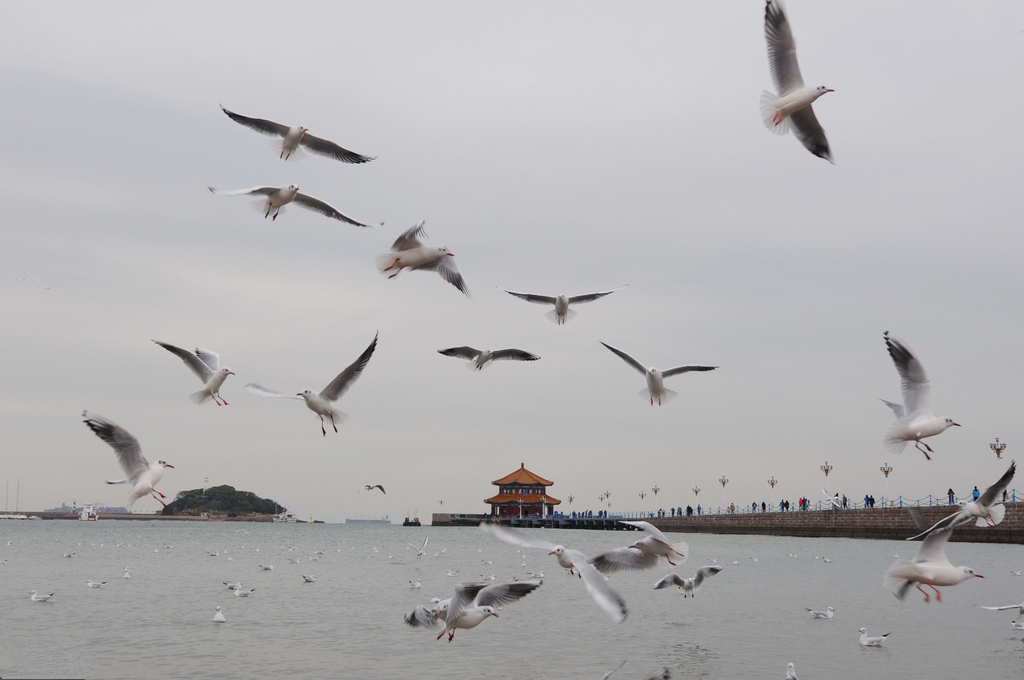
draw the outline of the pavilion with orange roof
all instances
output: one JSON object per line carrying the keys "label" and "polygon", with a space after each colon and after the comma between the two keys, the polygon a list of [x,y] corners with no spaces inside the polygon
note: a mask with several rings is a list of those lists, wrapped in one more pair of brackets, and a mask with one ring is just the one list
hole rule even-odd
{"label": "pavilion with orange roof", "polygon": [[559,505],[561,501],[547,495],[546,488],[554,483],[526,469],[523,462],[521,467],[512,473],[491,483],[499,487],[499,493],[483,502],[491,504],[491,516],[504,518],[523,517],[534,515],[542,517],[553,512],[553,506]]}

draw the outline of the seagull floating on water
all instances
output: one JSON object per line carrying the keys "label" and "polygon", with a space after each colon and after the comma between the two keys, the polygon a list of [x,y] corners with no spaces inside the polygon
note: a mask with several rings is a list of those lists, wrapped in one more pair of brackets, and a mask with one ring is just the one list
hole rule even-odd
{"label": "seagull floating on water", "polygon": [[227,367],[220,367],[219,355],[211,350],[196,347],[194,354],[182,348],[159,341],[153,340],[153,342],[179,357],[185,364],[204,384],[203,389],[188,396],[195,404],[201,404],[212,398],[217,405],[229,405],[219,394],[219,390],[228,376],[235,373]]}
{"label": "seagull floating on water", "polygon": [[646,367],[636,359],[624,352],[603,342],[600,343],[646,377],[647,387],[639,393],[645,399],[649,399],[652,407],[656,400],[659,406],[675,397],[678,393],[665,387],[662,379],[686,372],[698,371],[702,372],[714,370],[718,367],[690,365],[676,367],[662,371],[652,367]]}
{"label": "seagull floating on water", "polygon": [[221,606],[217,606],[216,611],[213,618],[213,622],[221,623],[226,621]]}
{"label": "seagull floating on water", "polygon": [[303,157],[303,149],[315,154],[350,164],[359,164],[368,162],[375,159],[348,150],[331,141],[308,134],[308,128],[297,126],[291,127],[265,119],[248,117],[232,112],[221,105],[222,111],[235,122],[270,137],[282,138],[273,142],[281,160],[297,160]]}
{"label": "seagull floating on water", "polygon": [[721,571],[724,567],[716,566],[705,566],[698,569],[694,577],[684,578],[675,573],[670,573],[664,577],[655,584],[654,589],[662,589],[677,586],[684,592],[684,598],[688,595],[695,598],[695,592],[703,582],[707,578],[716,574]]}
{"label": "seagull floating on water", "polygon": [[316,577],[313,575],[302,575],[302,579],[303,578],[305,583],[312,583],[316,581]]}
{"label": "seagull floating on water", "polygon": [[890,634],[890,632],[877,637],[870,637],[867,635],[866,628],[859,628],[860,636],[859,644],[862,646],[871,647],[881,647],[883,643]]}
{"label": "seagull floating on water", "polygon": [[1008,470],[996,483],[989,487],[974,501],[964,503],[959,511],[938,521],[924,532],[906,540],[913,540],[924,537],[938,531],[955,528],[976,518],[976,525],[980,527],[990,527],[1001,523],[1005,514],[1005,507],[1000,501],[1001,496],[1013,478],[1015,471],[1015,461],[1012,461]]}
{"label": "seagull floating on water", "polygon": [[30,590],[30,600],[34,602],[45,602],[51,599],[55,593],[51,593],[47,595],[38,595],[36,590]]}
{"label": "seagull floating on water", "polygon": [[266,197],[256,201],[256,205],[264,214],[264,218],[271,216],[273,222],[285,206],[293,202],[300,207],[319,213],[327,217],[359,227],[369,227],[343,214],[325,202],[306,194],[300,193],[298,185],[293,184],[279,187],[265,186],[258,186],[234,190],[219,190],[213,187],[207,187],[211,192],[217,195],[228,196],[253,195]]}
{"label": "seagull floating on water", "polygon": [[234,595],[237,597],[247,597],[254,592],[256,588],[252,588],[248,590],[245,590],[241,588],[234,589]]}
{"label": "seagull floating on water", "polygon": [[833,607],[829,606],[825,611],[816,611],[809,608],[804,608],[816,619],[833,619],[835,611]]}
{"label": "seagull floating on water", "polygon": [[162,499],[167,497],[153,487],[161,480],[164,468],[175,467],[162,459],[150,464],[142,454],[139,441],[121,427],[101,416],[83,411],[84,422],[95,434],[113,448],[118,458],[119,463],[127,479],[107,481],[107,484],[131,484],[132,487],[127,496],[126,507],[129,511],[137,500],[150,494],[166,507]]}
{"label": "seagull floating on water", "polygon": [[88,579],[86,583],[87,587],[92,588],[99,588],[106,584],[106,581],[100,582],[95,582],[91,579]]}
{"label": "seagull floating on water", "polygon": [[403,269],[435,271],[445,280],[469,297],[469,290],[454,260],[454,254],[445,247],[427,247],[420,242],[419,237],[427,237],[424,230],[425,220],[401,234],[392,245],[390,253],[377,257],[378,269],[384,274],[391,272],[388,276],[389,279],[396,277]]}
{"label": "seagull floating on water", "polygon": [[884,578],[885,587],[893,590],[897,598],[904,599],[911,586],[915,585],[923,595],[926,603],[930,601],[930,596],[920,585],[925,584],[932,588],[938,601],[942,601],[940,592],[935,586],[953,586],[973,577],[984,578],[968,567],[951,565],[945,553],[945,546],[952,534],[952,530],[945,530],[929,534],[924,540],[913,561],[898,559],[891,565]]}
{"label": "seagull floating on water", "polygon": [[438,350],[440,354],[451,357],[459,358],[468,360],[467,369],[479,371],[488,366],[494,361],[502,360],[525,361],[537,361],[540,357],[526,351],[518,349],[480,350],[467,346],[461,346]]}
{"label": "seagull floating on water", "polygon": [[443,628],[437,637],[439,641],[447,631],[449,643],[453,640],[456,629],[472,629],[490,617],[498,617],[495,607],[517,601],[541,586],[542,581],[536,580],[490,584],[480,583],[460,584],[456,586],[456,593],[444,608],[436,609],[429,609],[421,605],[405,617],[405,622],[412,627]]}
{"label": "seagull floating on water", "polygon": [[503,289],[506,293],[531,303],[549,305],[553,305],[555,308],[545,313],[545,317],[559,325],[563,325],[577,314],[576,310],[570,309],[570,304],[580,304],[597,300],[625,287],[624,286],[609,291],[571,296],[560,295],[550,296],[515,292]]}

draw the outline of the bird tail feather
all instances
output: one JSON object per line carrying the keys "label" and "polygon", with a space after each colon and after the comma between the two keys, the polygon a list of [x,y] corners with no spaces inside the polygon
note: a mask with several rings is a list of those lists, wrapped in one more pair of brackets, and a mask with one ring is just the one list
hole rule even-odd
{"label": "bird tail feather", "polygon": [[780,135],[784,135],[789,131],[790,121],[788,116],[776,125],[775,119],[778,109],[776,105],[777,98],[774,93],[767,91],[763,91],[760,100],[760,109],[763,122],[768,129],[775,134]]}
{"label": "bird tail feather", "polygon": [[[666,388],[660,398],[661,403],[666,403],[678,396],[678,392]],[[643,388],[639,393],[642,398],[648,401],[652,399],[651,391],[647,388]],[[657,402],[659,398],[654,396],[654,401]]]}
{"label": "bird tail feather", "polygon": [[392,252],[388,254],[381,255],[376,258],[377,269],[383,274],[396,274],[401,270],[397,269],[389,269],[395,263],[395,256]]}
{"label": "bird tail feather", "polygon": [[305,158],[306,154],[301,145],[297,146],[294,150],[291,151],[290,156],[286,157],[282,155],[284,143],[284,138],[278,139],[271,139],[270,144],[279,157],[280,157],[284,160],[295,161]]}
{"label": "bird tail feather", "polygon": [[203,403],[211,399],[211,393],[205,390],[201,390],[196,392],[189,395],[189,399],[194,403],[198,405]]}
{"label": "bird tail feather", "polygon": [[[989,508],[989,513],[994,524],[1000,524],[1005,516],[1005,506],[1002,504],[998,504]],[[988,522],[986,518],[982,517],[977,519],[976,525],[979,527],[984,527],[988,526]]]}
{"label": "bird tail feather", "polygon": [[898,421],[891,425],[883,440],[892,453],[901,453],[907,444],[907,440],[902,437],[905,429],[902,423]]}
{"label": "bird tail feather", "polygon": [[577,311],[572,309],[567,309],[563,319],[559,319],[556,310],[552,309],[545,313],[545,317],[549,320],[559,325],[566,323],[574,317],[577,313]]}

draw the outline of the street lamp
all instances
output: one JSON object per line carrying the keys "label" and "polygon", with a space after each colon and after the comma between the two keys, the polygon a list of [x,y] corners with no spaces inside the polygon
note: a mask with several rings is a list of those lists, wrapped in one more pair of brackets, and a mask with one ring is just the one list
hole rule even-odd
{"label": "street lamp", "polygon": [[723,506],[725,503],[725,487],[726,485],[729,481],[730,480],[723,475],[718,481],[720,482],[723,488],[723,502],[722,500]]}
{"label": "street lamp", "polygon": [[833,470],[833,466],[829,464],[826,459],[825,464],[819,467],[825,475],[827,481],[828,474]]}
{"label": "street lamp", "polygon": [[692,490],[695,494],[695,498],[698,497],[701,490],[698,486],[695,485]]}
{"label": "street lamp", "polygon": [[774,488],[779,481],[773,476],[766,481],[771,485],[772,491],[772,504],[774,507]]}
{"label": "street lamp", "polygon": [[643,502],[646,495],[647,494],[643,491],[642,491],[638,494],[641,499],[641,519],[644,515],[644,509]]}
{"label": "street lamp", "polygon": [[994,443],[990,444],[990,447],[997,457],[997,459],[1001,459],[1001,453],[1006,449],[1006,444],[1001,442],[997,436]]}
{"label": "street lamp", "polygon": [[655,495],[656,498],[661,489],[656,484],[653,488],[652,486],[652,490]]}
{"label": "street lamp", "polygon": [[[889,499],[888,478],[893,469],[886,461],[880,468],[880,471],[884,474],[886,482],[886,499]],[[884,503],[883,506],[884,509]]]}
{"label": "street lamp", "polygon": [[567,498],[569,505],[571,506],[573,502],[574,498],[574,497],[571,493]]}

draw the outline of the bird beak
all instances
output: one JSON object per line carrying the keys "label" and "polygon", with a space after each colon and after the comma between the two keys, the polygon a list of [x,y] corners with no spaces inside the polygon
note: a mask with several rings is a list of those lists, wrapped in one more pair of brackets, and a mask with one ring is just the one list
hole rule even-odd
{"label": "bird beak", "polygon": [[974,574],[974,576],[980,578],[984,578],[984,576],[979,574]]}
{"label": "bird beak", "polygon": [[960,427],[960,424],[954,422],[954,423],[951,424],[951,426],[955,426]]}
{"label": "bird beak", "polygon": [[170,464],[166,464],[165,462],[165,467],[174,468],[174,466]]}
{"label": "bird beak", "polygon": [[450,252],[446,254],[449,256],[453,256],[454,258],[454,253],[453,253]]}
{"label": "bird beak", "polygon": [[495,617],[498,617],[497,613],[492,613],[491,615]]}
{"label": "bird beak", "polygon": [[301,396],[299,397],[303,396],[302,393],[297,393],[296,396]]}
{"label": "bird beak", "polygon": [[825,91],[830,92],[834,92],[834,89],[828,89]]}
{"label": "bird beak", "polygon": [[553,551],[549,552],[549,555],[552,555],[557,554]]}
{"label": "bird beak", "polygon": [[232,371],[229,371],[228,374],[230,375],[234,375],[236,374]]}

